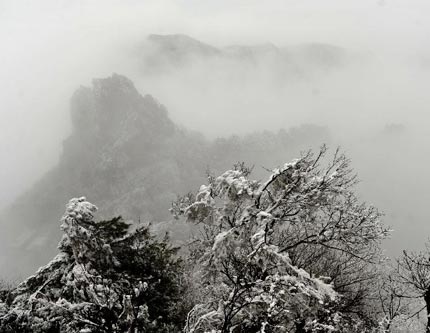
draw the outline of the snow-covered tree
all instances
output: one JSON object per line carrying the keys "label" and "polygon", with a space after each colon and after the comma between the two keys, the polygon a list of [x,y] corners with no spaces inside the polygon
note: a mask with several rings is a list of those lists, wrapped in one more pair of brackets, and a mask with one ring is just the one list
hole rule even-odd
{"label": "snow-covered tree", "polygon": [[178,332],[182,323],[176,304],[180,297],[179,283],[181,263],[174,255],[177,249],[170,248],[165,241],[160,242],[151,237],[147,228],[139,227],[129,233],[129,225],[120,218],[105,221],[95,222],[93,218],[96,207],[83,198],[70,200],[60,226],[65,233],[59,245],[60,252],[52,261],[9,292],[0,305],[0,332],[78,332],[82,333],[97,332]]}
{"label": "snow-covered tree", "polygon": [[216,178],[209,176],[207,185],[202,185],[197,194],[192,194],[179,198],[171,208],[175,216],[185,215],[188,220],[199,225],[202,236],[193,242],[190,251],[196,262],[193,272],[195,281],[199,281],[198,303],[189,314],[185,332],[305,332],[364,331],[363,323],[338,311],[343,296],[336,292],[332,283],[333,276],[327,276],[321,271],[305,270],[316,265],[303,264],[303,260],[318,260],[319,252],[327,254],[321,262],[327,265],[327,258],[343,257],[359,262],[370,262],[379,257],[379,243],[390,231],[380,223],[380,213],[373,207],[359,202],[353,191],[356,180],[350,169],[348,159],[337,151],[332,159],[323,165],[327,149],[323,146],[317,156],[309,153],[275,170],[265,182],[251,180],[249,169],[240,164]]}

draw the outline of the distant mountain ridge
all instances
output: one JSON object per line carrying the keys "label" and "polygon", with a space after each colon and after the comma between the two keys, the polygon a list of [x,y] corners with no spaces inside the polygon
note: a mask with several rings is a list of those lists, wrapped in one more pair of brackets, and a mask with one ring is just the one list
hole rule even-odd
{"label": "distant mountain ridge", "polygon": [[247,61],[251,63],[258,64],[264,63],[269,59],[274,66],[289,67],[293,70],[298,71],[305,71],[312,67],[312,70],[330,70],[335,68],[344,66],[347,62],[349,57],[347,50],[334,45],[318,43],[307,43],[283,47],[279,47],[271,43],[255,45],[230,45],[222,48],[218,48],[183,34],[163,35],[152,34],[148,36],[142,48],[143,60],[144,66],[150,70],[165,69],[169,67],[178,67],[191,65],[198,61],[206,62],[215,60],[222,61]]}

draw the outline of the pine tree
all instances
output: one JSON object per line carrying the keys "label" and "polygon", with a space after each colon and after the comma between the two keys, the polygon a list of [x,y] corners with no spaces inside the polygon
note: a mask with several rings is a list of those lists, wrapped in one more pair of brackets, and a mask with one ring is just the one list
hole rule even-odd
{"label": "pine tree", "polygon": [[137,227],[133,232],[129,231],[130,226],[119,217],[95,223],[93,215],[97,208],[83,198],[70,200],[60,228],[65,233],[59,245],[60,252],[53,260],[11,291],[7,300],[0,304],[0,332],[78,332],[82,333],[99,332],[180,332],[182,323],[181,316],[175,306],[180,296],[180,288],[181,260],[175,256],[177,249],[170,247],[166,241],[158,241],[153,238],[146,227]]}

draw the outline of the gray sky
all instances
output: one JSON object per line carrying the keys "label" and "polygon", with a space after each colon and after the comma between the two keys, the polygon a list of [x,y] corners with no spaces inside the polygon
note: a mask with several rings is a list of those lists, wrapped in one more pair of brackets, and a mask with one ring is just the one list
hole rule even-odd
{"label": "gray sky", "polygon": [[[123,73],[133,78],[133,70],[127,61],[129,53],[144,36],[150,33],[184,33],[218,46],[234,43],[246,44],[270,42],[280,45],[304,42],[322,42],[335,44],[366,53],[377,54],[383,61],[398,58],[407,59],[420,55],[429,56],[428,42],[430,35],[430,0],[264,0],[231,1],[221,0],[212,1],[190,0],[167,1],[161,0],[150,1],[136,0],[132,1],[94,0],[83,1],[55,0],[36,1],[0,0],[0,156],[2,163],[0,170],[0,207],[10,201],[37,179],[57,160],[62,141],[69,133],[68,100],[75,88],[82,84],[88,85],[93,77],[107,76],[114,72]],[[415,89],[411,89],[411,95],[404,97],[404,103],[421,98],[420,94],[414,95]],[[147,92],[151,92],[150,86],[142,88]]]}

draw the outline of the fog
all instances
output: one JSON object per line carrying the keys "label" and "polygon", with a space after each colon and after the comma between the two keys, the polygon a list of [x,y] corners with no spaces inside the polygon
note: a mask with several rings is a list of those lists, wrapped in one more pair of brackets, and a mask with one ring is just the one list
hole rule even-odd
{"label": "fog", "polygon": [[[333,145],[341,145],[349,156],[362,181],[359,188],[362,197],[385,211],[387,224],[391,224],[396,231],[387,246],[393,254],[403,248],[416,248],[421,246],[430,234],[425,207],[430,198],[427,188],[430,184],[427,168],[430,150],[427,131],[430,77],[429,19],[430,3],[424,0],[409,0],[347,1],[343,0],[267,1],[105,1],[4,1],[0,2],[0,114],[0,154],[2,161],[0,172],[0,208],[10,204],[57,162],[63,142],[70,132],[69,99],[79,85],[89,85],[92,78],[106,77],[115,72],[128,76],[142,93],[150,93],[166,106],[172,119],[186,128],[202,132],[209,138],[247,133],[258,130],[276,130],[306,123],[328,126],[333,138]],[[280,49],[294,50],[302,44],[317,43],[337,46],[343,53],[342,64],[329,68],[309,68],[307,62],[295,57],[294,68],[285,69],[288,75],[279,75],[279,68],[270,56],[253,66],[224,58],[192,59],[191,63],[158,70],[146,65],[143,59],[152,51],[145,40],[149,34],[179,34],[187,35],[221,50],[231,45],[273,45]]]}

